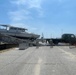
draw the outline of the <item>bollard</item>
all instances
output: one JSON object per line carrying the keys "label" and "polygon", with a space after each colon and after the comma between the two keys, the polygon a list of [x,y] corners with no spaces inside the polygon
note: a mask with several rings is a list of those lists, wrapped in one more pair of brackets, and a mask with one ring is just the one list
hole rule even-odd
{"label": "bollard", "polygon": [[36,48],[39,48],[39,41],[37,39],[36,44]]}

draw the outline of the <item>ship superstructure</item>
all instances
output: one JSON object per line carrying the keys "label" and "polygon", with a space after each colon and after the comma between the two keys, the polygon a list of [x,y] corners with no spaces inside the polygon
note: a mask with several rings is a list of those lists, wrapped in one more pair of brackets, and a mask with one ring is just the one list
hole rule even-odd
{"label": "ship superstructure", "polygon": [[31,33],[26,32],[27,29],[18,27],[16,27],[8,25],[0,25],[0,33],[11,36],[22,39],[35,39],[39,38],[39,35]]}

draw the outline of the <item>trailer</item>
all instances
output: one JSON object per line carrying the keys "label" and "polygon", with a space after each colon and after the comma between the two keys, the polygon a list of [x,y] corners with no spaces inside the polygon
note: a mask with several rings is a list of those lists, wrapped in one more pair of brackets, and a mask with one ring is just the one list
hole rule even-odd
{"label": "trailer", "polygon": [[69,43],[71,45],[75,45],[76,43],[76,36],[73,34],[64,34],[60,37],[62,38],[48,38],[47,37],[46,42],[48,41],[49,44],[51,39],[54,45],[58,45],[58,43]]}

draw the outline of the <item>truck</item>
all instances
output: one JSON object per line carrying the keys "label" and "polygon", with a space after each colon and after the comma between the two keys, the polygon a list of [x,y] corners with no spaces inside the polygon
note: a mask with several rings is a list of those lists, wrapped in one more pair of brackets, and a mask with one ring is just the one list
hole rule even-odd
{"label": "truck", "polygon": [[62,38],[47,38],[46,40],[47,42],[48,40],[49,44],[51,39],[54,45],[58,45],[58,43],[67,43],[71,45],[75,45],[76,43],[76,36],[73,34],[64,34],[60,37]]}

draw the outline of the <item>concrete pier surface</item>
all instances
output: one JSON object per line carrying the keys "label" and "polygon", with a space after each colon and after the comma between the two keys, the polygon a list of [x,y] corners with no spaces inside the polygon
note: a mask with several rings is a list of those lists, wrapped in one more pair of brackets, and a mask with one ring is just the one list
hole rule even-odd
{"label": "concrete pier surface", "polygon": [[35,47],[29,47],[28,49],[24,50],[20,50],[17,48],[10,50],[6,52],[0,53],[0,75],[76,75],[76,48],[71,48],[70,50],[68,46],[55,46],[52,48],[49,46],[44,46],[42,47],[37,48]]}

